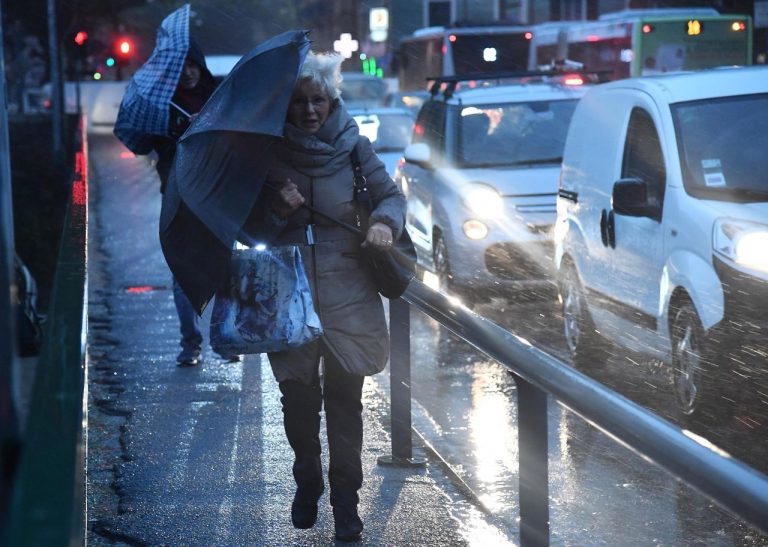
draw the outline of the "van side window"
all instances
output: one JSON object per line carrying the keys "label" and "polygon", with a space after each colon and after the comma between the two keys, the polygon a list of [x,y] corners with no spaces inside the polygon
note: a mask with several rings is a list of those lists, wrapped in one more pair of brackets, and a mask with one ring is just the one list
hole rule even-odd
{"label": "van side window", "polygon": [[648,205],[662,206],[666,181],[666,171],[658,133],[651,117],[648,112],[640,108],[633,108],[630,118],[625,147],[621,174],[621,178],[639,178],[648,184]]}

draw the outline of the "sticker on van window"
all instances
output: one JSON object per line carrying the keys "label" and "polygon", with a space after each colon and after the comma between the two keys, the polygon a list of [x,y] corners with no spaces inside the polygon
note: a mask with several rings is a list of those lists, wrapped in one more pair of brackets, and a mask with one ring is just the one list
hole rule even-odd
{"label": "sticker on van window", "polygon": [[726,181],[722,169],[721,163],[719,159],[702,159],[701,161],[705,185],[708,187],[726,187]]}

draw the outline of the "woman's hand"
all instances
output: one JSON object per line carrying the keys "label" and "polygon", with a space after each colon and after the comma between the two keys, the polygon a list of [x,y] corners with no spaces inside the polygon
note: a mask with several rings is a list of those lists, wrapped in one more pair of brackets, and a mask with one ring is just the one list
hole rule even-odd
{"label": "woman's hand", "polygon": [[362,243],[362,247],[370,247],[377,250],[386,251],[392,247],[393,243],[393,235],[390,227],[383,223],[377,222],[370,226],[367,232],[365,241]]}
{"label": "woman's hand", "polygon": [[279,188],[277,195],[271,206],[273,211],[279,216],[283,218],[287,217],[295,211],[305,203],[305,199],[298,190],[297,185],[288,178]]}

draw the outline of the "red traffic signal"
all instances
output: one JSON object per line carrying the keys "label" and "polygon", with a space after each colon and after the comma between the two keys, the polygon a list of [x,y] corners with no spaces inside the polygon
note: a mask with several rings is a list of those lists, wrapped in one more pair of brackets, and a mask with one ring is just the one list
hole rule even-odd
{"label": "red traffic signal", "polygon": [[86,42],[88,38],[88,34],[84,31],[80,31],[75,34],[74,38],[74,42],[79,46],[83,46]]}
{"label": "red traffic signal", "polygon": [[117,41],[116,53],[124,58],[128,58],[133,54],[134,48],[133,44],[131,40],[126,38],[122,38]]}

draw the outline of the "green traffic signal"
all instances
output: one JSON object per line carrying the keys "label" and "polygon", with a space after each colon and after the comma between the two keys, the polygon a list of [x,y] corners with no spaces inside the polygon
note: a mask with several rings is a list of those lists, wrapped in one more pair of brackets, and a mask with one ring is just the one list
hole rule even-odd
{"label": "green traffic signal", "polygon": [[112,57],[108,57],[106,60],[106,65],[109,67],[111,67],[115,65],[115,59]]}

